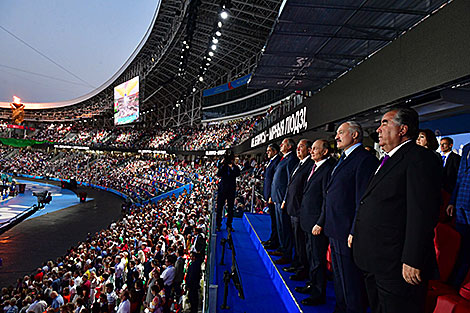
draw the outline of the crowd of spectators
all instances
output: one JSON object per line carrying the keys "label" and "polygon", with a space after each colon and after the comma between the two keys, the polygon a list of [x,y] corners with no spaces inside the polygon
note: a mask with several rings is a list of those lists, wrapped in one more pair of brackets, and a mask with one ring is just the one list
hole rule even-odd
{"label": "crowd of spectators", "polygon": [[[28,131],[25,138],[41,141],[48,141],[59,144],[94,147],[105,147],[125,149],[179,149],[188,150],[225,149],[241,143],[250,137],[260,117],[251,117],[227,122],[213,123],[201,126],[197,128],[181,127],[165,129],[150,127],[126,127],[104,128],[87,127],[82,124],[71,124],[63,123],[39,124],[34,132]],[[7,137],[24,138],[24,133],[20,135],[16,132],[10,133],[5,124],[0,124],[0,136]]]}
{"label": "crowd of spectators", "polygon": [[75,179],[79,182],[85,182],[119,191],[129,196],[135,201],[143,201],[148,200],[168,191],[179,187],[189,182],[189,177],[194,174],[190,163],[182,162],[177,160],[139,155],[109,154],[99,154],[87,152],[54,152],[48,153],[38,150],[24,150],[9,158],[4,159],[0,166],[1,171],[8,173],[22,173],[35,176],[52,177],[63,179]]}
{"label": "crowd of spectators", "polygon": [[[46,262],[33,273],[20,278],[15,286],[6,287],[1,290],[0,310],[6,313],[30,312],[39,313],[87,313],[91,312],[146,313],[180,312],[189,305],[192,313],[198,310],[201,269],[205,259],[206,235],[209,228],[208,204],[211,197],[211,179],[213,162],[202,164],[165,158],[156,159],[130,156],[95,155],[83,152],[46,153],[41,151],[21,151],[11,159],[3,159],[2,168],[25,174],[46,174],[61,178],[73,176],[85,182],[94,182],[94,178],[98,184],[140,194],[139,188],[154,182],[164,184],[167,189],[174,189],[191,178],[195,180],[192,190],[181,195],[142,205],[135,203],[125,209],[122,219],[93,235],[69,250],[63,257]],[[2,147],[0,158],[10,153],[11,149]]]}

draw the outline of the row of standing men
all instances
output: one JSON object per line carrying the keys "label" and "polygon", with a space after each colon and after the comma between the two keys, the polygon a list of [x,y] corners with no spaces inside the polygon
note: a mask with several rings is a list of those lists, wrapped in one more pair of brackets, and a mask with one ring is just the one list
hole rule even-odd
{"label": "row of standing men", "polygon": [[423,312],[428,281],[439,277],[433,241],[434,231],[439,215],[442,167],[440,158],[432,151],[415,144],[419,131],[419,116],[415,110],[407,108],[395,108],[384,115],[377,130],[380,148],[386,153],[380,161],[362,146],[363,131],[360,125],[353,121],[343,123],[337,130],[335,138],[338,149],[343,151],[338,161],[330,156],[329,141],[301,139],[297,145],[291,138],[284,139],[279,147],[273,143],[267,147],[269,162],[265,171],[264,196],[270,208],[272,230],[270,238],[263,243],[273,256],[281,256],[274,263],[281,265],[290,264],[282,270],[295,273],[289,279],[308,281],[304,287],[297,287],[296,291],[310,295],[301,302],[307,305],[318,305],[326,302],[326,252],[330,244],[336,302],[335,312],[366,312],[367,302],[374,312]]}

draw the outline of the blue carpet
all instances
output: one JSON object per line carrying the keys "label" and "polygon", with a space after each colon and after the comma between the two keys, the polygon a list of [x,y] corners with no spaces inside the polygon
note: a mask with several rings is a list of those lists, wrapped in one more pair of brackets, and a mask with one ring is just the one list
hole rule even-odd
{"label": "blue carpet", "polygon": [[225,258],[225,265],[220,265],[222,250],[220,243],[221,238],[227,238],[227,233],[224,226],[222,231],[217,234],[215,277],[218,286],[217,293],[217,312],[244,312],[249,313],[253,312],[260,313],[281,313],[291,312],[284,306],[276,289],[275,285],[254,245],[250,239],[250,236],[244,227],[242,219],[235,218],[233,222],[233,226],[235,230],[232,234],[233,241],[235,248],[237,261],[244,291],[245,299],[243,300],[238,297],[238,293],[232,282],[229,283],[228,296],[227,304],[230,308],[226,310],[221,309],[224,291],[223,273],[226,269],[230,271],[231,263],[231,250],[226,247]]}
{"label": "blue carpet", "polygon": [[[17,183],[22,183],[26,184],[25,192],[24,194],[20,194],[15,197],[0,203],[0,223],[4,222],[30,208],[32,205],[37,204],[37,198],[33,196],[33,192],[51,191],[52,196],[52,202],[44,207],[46,208],[40,210],[30,217],[28,218],[34,218],[49,213],[69,207],[80,203],[76,194],[71,191],[54,185],[24,180],[20,180],[16,179]],[[87,201],[92,200],[88,198]]]}
{"label": "blue carpet", "polygon": [[282,266],[276,266],[272,261],[278,259],[275,257],[271,258],[261,244],[261,241],[269,239],[270,233],[270,215],[252,214],[245,214],[243,220],[245,228],[250,232],[250,237],[254,245],[257,246],[257,250],[269,272],[272,278],[276,282],[276,286],[281,297],[285,304],[290,309],[286,312],[298,312],[300,311],[297,306],[300,306],[301,311],[305,312],[320,313],[327,312],[329,313],[334,311],[335,303],[335,299],[333,283],[328,280],[327,287],[327,302],[325,305],[317,306],[306,306],[299,303],[308,296],[295,291],[294,288],[300,286],[305,286],[305,282],[296,282],[289,279],[291,273],[287,273],[281,270]]}

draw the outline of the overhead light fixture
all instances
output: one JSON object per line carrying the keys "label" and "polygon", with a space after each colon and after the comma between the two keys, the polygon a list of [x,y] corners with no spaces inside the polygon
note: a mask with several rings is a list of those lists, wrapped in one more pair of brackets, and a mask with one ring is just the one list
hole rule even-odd
{"label": "overhead light fixture", "polygon": [[208,60],[210,63],[211,59],[212,58],[207,58],[207,62]]}
{"label": "overhead light fixture", "polygon": [[214,43],[211,47],[211,49],[215,51],[217,48],[217,47]]}
{"label": "overhead light fixture", "polygon": [[210,54],[208,55],[212,57],[213,55],[214,57],[214,53],[211,51],[210,50],[208,54]]}
{"label": "overhead light fixture", "polygon": [[218,39],[217,38],[213,38],[212,41],[215,45],[216,44],[218,43]]}
{"label": "overhead light fixture", "polygon": [[223,10],[225,11],[223,11],[220,13],[220,17],[224,20],[228,18],[229,15],[227,11]]}
{"label": "overhead light fixture", "polygon": [[206,66],[209,66],[210,64],[211,63],[206,63]]}
{"label": "overhead light fixture", "polygon": [[200,76],[199,79],[200,83],[201,82],[204,80],[202,76]]}
{"label": "overhead light fixture", "polygon": [[196,88],[194,86],[192,90],[194,92],[196,92]]}
{"label": "overhead light fixture", "polygon": [[216,33],[216,36],[220,37],[221,36],[221,32],[220,31],[216,31],[215,35]]}
{"label": "overhead light fixture", "polygon": [[221,21],[219,21],[217,25],[218,25],[219,28],[222,28],[223,25]]}

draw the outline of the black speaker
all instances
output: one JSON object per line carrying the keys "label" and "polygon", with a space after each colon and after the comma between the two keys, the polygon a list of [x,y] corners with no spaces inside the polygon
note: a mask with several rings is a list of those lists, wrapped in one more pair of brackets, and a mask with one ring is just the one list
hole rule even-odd
{"label": "black speaker", "polygon": [[83,203],[87,202],[86,201],[87,194],[86,192],[83,192],[79,193],[80,202]]}

